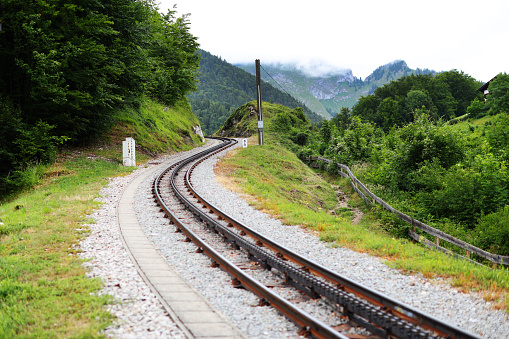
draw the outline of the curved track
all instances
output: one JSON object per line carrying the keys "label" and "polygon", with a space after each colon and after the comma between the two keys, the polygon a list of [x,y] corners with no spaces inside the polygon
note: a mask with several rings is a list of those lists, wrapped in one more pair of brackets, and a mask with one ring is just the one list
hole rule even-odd
{"label": "curved track", "polygon": [[[320,298],[326,300],[344,314],[354,326],[361,326],[376,337],[419,338],[478,338],[476,336],[424,313],[373,290],[365,287],[302,256],[274,242],[227,215],[201,197],[194,189],[192,183],[193,170],[200,162],[218,152],[222,151],[236,143],[234,139],[218,138],[222,143],[170,166],[159,175],[154,182],[153,191],[155,199],[161,209],[170,220],[188,239],[197,245],[199,251],[204,253],[210,257],[214,265],[220,267],[231,275],[233,284],[247,289],[260,296],[260,303],[272,306],[301,327],[301,334],[307,334],[319,338],[348,338],[332,327],[304,312],[294,305],[276,294],[227,259],[199,235],[200,231],[190,229],[179,217],[179,209],[169,208],[169,199],[178,199],[183,206],[201,220],[204,227],[218,234],[233,247],[241,251],[260,266],[284,276],[286,284],[294,287],[312,298]],[[169,187],[172,195],[176,198],[170,198]]]}

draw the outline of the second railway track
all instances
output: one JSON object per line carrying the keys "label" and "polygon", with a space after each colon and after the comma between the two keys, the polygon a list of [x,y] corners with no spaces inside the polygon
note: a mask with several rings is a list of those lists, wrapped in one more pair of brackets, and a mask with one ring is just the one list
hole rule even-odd
{"label": "second railway track", "polygon": [[[270,305],[299,325],[301,334],[326,338],[346,338],[340,331],[350,326],[363,327],[359,334],[376,337],[421,338],[476,338],[476,336],[354,282],[285,248],[256,232],[222,212],[204,199],[192,188],[192,170],[202,159],[228,147],[236,141],[223,139],[221,143],[199,154],[174,164],[158,176],[154,183],[153,194],[162,211],[178,231],[183,233],[187,240],[195,243],[198,251],[207,254],[211,259],[211,265],[219,267],[232,276],[232,284],[252,291],[260,297],[260,304]],[[274,293],[265,285],[276,286],[278,279],[285,285],[294,287],[309,298],[320,301],[317,305],[330,309],[330,314],[338,316],[319,319],[308,314],[286,299]],[[252,278],[249,273],[254,273],[258,276],[262,268],[267,269],[264,277],[260,278],[263,283]],[[203,222],[200,227],[185,221],[195,217]],[[227,260],[235,249],[236,254],[233,260]],[[217,240],[224,239],[224,243]]]}

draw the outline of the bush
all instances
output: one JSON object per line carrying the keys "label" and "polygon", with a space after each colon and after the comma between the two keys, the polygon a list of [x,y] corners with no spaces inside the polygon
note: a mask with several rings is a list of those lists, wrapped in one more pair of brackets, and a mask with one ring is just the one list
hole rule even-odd
{"label": "bush", "polygon": [[437,166],[446,170],[463,159],[465,155],[464,147],[461,136],[447,128],[442,123],[438,124],[433,123],[425,111],[421,111],[416,117],[413,122],[400,129],[392,131],[386,139],[392,139],[387,145],[393,155],[387,168],[391,176],[395,176],[392,180],[393,188],[406,191],[418,191],[423,185],[417,184],[412,180],[418,173],[422,167],[433,163]]}
{"label": "bush", "polygon": [[54,161],[57,149],[56,144],[59,138],[56,138],[49,133],[53,127],[44,122],[40,121],[33,125],[28,125],[22,121],[20,112],[7,100],[0,98],[0,195],[5,195],[33,185],[34,181],[33,171],[27,169],[39,163],[49,163]]}
{"label": "bush", "polygon": [[497,212],[486,215],[482,215],[479,219],[475,230],[476,238],[476,245],[481,248],[495,254],[504,255],[509,255],[509,205],[507,205],[497,211]]}
{"label": "bush", "polygon": [[509,115],[504,113],[499,115],[494,118],[492,123],[486,126],[485,131],[485,135],[490,145],[496,153],[500,156],[505,160],[509,160]]}
{"label": "bush", "polygon": [[309,136],[309,134],[305,132],[300,132],[292,138],[292,141],[296,144],[301,146],[305,146],[308,140]]}

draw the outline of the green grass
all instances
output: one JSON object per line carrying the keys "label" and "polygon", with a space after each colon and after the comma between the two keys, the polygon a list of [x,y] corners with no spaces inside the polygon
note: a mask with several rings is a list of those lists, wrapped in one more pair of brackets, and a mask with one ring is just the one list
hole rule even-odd
{"label": "green grass", "polygon": [[[110,141],[134,135],[141,150],[137,154],[138,165],[159,152],[173,152],[191,148],[199,143],[189,128],[198,123],[185,103],[164,113],[161,105],[146,101],[139,112],[134,112],[130,124],[122,120],[113,133],[96,145],[62,150],[56,163],[46,166],[38,165],[28,171],[33,172],[35,186],[15,196],[5,197],[0,205],[0,218],[5,224],[0,226],[0,338],[78,338],[101,337],[100,331],[113,322],[113,316],[105,311],[104,306],[110,302],[110,297],[96,295],[102,286],[100,279],[88,279],[76,246],[89,232],[82,225],[91,222],[86,216],[101,206],[94,200],[98,195],[100,189],[108,184],[108,177],[130,174],[135,167],[121,167],[121,143]],[[153,136],[148,130],[137,129],[136,114],[151,117],[161,134],[171,130],[188,129],[179,140]],[[160,126],[168,125],[166,129]]]}
{"label": "green grass", "polygon": [[86,216],[99,206],[93,199],[98,196],[99,189],[107,183],[107,177],[131,172],[133,168],[125,168],[113,163],[102,160],[93,160],[82,156],[46,167],[46,177],[39,187],[20,195],[15,199],[0,206],[0,214],[4,223],[0,230],[0,319],[0,337],[82,337],[95,335],[111,321],[112,317],[102,309],[109,300],[108,296],[95,295],[102,285],[98,279],[87,279],[75,246],[86,233],[77,230],[86,220]]}
{"label": "green grass", "polygon": [[[380,211],[370,210],[355,193],[346,179],[334,177],[326,173],[319,174],[311,170],[283,147],[267,144],[262,147],[254,146],[236,151],[227,156],[218,164],[217,171],[232,179],[222,178],[232,187],[249,196],[252,204],[278,218],[285,224],[297,224],[319,232],[320,239],[336,246],[346,247],[383,258],[388,265],[408,273],[420,272],[426,277],[442,277],[450,280],[452,285],[464,291],[472,290],[484,292],[485,299],[494,302],[495,307],[508,309],[509,303],[509,272],[505,269],[492,270],[461,260],[457,260],[402,238],[396,238],[383,231],[387,227],[399,227],[395,225],[384,225],[390,218],[380,219]],[[361,208],[365,214],[361,222],[355,226],[349,219],[349,213],[343,213],[339,216],[328,213],[336,205],[336,196],[330,184],[339,185],[351,197],[350,206]]]}
{"label": "green grass", "polygon": [[193,132],[192,127],[200,125],[197,117],[192,114],[189,104],[186,102],[182,102],[170,109],[159,103],[149,100],[144,100],[138,110],[131,108],[119,113],[119,123],[112,135],[117,137],[117,141],[121,141],[127,137],[132,137],[139,142],[139,146],[153,153],[158,153],[167,152],[175,149],[186,150],[192,148],[192,143],[196,144],[200,142],[200,138]]}

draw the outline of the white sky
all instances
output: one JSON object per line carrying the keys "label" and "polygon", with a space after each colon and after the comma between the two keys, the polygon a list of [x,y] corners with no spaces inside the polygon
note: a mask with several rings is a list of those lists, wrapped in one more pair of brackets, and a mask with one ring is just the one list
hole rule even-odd
{"label": "white sky", "polygon": [[406,61],[410,68],[427,68],[439,71],[458,69],[475,78],[485,82],[501,72],[509,73],[509,0],[476,1],[470,0],[430,0],[426,1],[396,0],[379,1],[373,0],[313,0],[309,1],[283,0],[258,0],[252,1],[230,0],[157,0],[162,13],[175,4],[179,15],[190,13],[191,33],[197,37],[201,48],[232,63],[253,62],[259,58],[262,64],[273,62],[292,62],[303,64],[313,61],[324,62],[339,68],[350,68],[355,76],[364,78],[381,65],[400,59]]}

